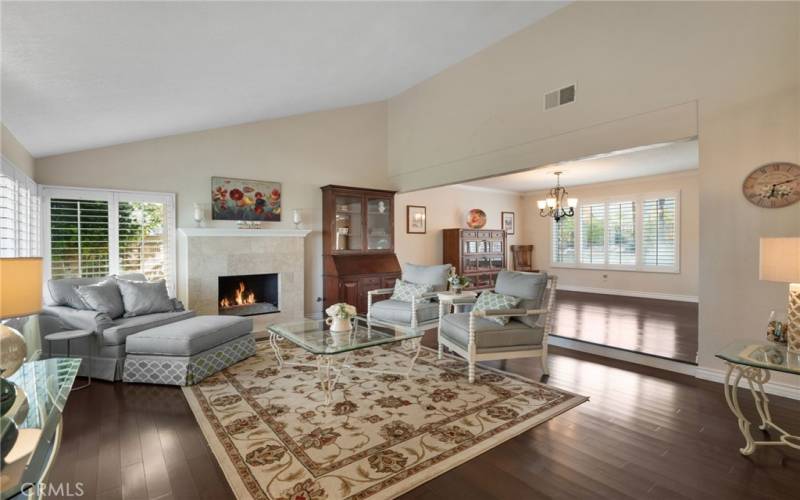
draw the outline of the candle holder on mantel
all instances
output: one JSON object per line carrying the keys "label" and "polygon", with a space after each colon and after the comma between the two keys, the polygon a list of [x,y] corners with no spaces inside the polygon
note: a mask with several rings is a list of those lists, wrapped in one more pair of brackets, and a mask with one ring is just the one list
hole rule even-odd
{"label": "candle holder on mantel", "polygon": [[201,228],[199,227],[204,227],[204,210],[201,204],[197,203],[193,203],[193,219],[196,223],[196,227]]}
{"label": "candle holder on mantel", "polygon": [[293,221],[295,228],[295,229],[299,229],[299,226],[302,222],[302,214],[300,210],[298,209],[294,209],[292,213]]}

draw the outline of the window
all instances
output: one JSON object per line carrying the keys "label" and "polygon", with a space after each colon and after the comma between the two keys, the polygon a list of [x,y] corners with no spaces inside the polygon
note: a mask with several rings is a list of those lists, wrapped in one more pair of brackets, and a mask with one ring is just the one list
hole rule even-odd
{"label": "window", "polygon": [[677,263],[677,199],[673,197],[644,199],[642,210],[642,265],[647,267],[664,268],[675,268]]}
{"label": "window", "polygon": [[108,200],[86,200],[62,198],[52,198],[50,202],[50,274],[52,278],[83,277],[101,277],[109,274],[109,227]]}
{"label": "window", "polygon": [[143,274],[149,279],[166,279],[169,290],[174,294],[175,286],[175,231],[174,194],[141,193],[45,187],[43,191],[47,221],[48,271],[51,278],[80,277],[94,277],[116,274],[138,272]]}
{"label": "window", "polygon": [[[573,267],[608,268],[648,271],[677,272],[679,268],[679,193],[671,193],[666,195],[644,195],[604,201],[586,201],[580,204],[575,217],[562,219],[557,223],[552,220],[552,264],[556,266]],[[576,248],[576,236],[579,242]]]}
{"label": "window", "polygon": [[636,242],[635,219],[635,203],[632,201],[608,202],[608,244],[607,248],[608,254],[608,264],[613,265],[632,266],[636,265]]}
{"label": "window", "polygon": [[576,264],[575,233],[575,219],[572,217],[561,219],[559,223],[553,223],[552,241],[553,245],[552,252],[552,259],[554,263],[563,264]]}
{"label": "window", "polygon": [[124,273],[137,272],[143,273],[150,279],[167,279],[170,275],[170,262],[165,257],[169,248],[164,225],[167,216],[165,203],[121,201],[118,206],[119,214],[118,234],[119,244],[119,256],[120,272]]}
{"label": "window", "polygon": [[579,212],[580,214],[580,238],[581,242],[580,251],[580,262],[583,264],[604,264],[606,252],[605,249],[605,209],[606,207],[604,203],[592,203],[590,204],[581,205]]}
{"label": "window", "polygon": [[3,157],[0,166],[0,257],[22,257],[37,256],[41,255],[40,234],[40,200],[37,184]]}

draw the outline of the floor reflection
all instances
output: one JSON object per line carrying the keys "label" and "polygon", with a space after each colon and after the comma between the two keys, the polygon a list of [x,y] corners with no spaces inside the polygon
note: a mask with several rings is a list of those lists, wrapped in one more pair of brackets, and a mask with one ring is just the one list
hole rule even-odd
{"label": "floor reflection", "polygon": [[559,336],[631,351],[692,363],[696,361],[697,343],[698,305],[692,303],[563,291],[558,291],[554,333]]}

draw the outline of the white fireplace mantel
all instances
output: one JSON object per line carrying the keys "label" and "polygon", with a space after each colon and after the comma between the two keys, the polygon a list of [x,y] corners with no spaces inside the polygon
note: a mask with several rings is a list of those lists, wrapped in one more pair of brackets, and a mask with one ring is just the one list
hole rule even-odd
{"label": "white fireplace mantel", "polygon": [[280,228],[260,229],[241,229],[232,227],[218,228],[206,228],[189,227],[185,228],[179,228],[178,231],[187,237],[305,237],[312,231],[307,229]]}

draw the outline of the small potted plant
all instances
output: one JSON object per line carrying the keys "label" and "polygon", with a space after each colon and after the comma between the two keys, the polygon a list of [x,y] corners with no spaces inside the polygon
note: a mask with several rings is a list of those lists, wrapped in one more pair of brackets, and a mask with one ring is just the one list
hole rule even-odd
{"label": "small potted plant", "polygon": [[349,332],[353,328],[352,323],[352,319],[356,316],[357,312],[355,306],[345,303],[336,303],[329,307],[325,311],[328,316],[325,321],[330,327],[330,332]]}
{"label": "small potted plant", "polygon": [[461,294],[462,289],[469,285],[470,281],[466,276],[456,274],[455,268],[451,267],[448,282],[452,291],[456,294]]}

